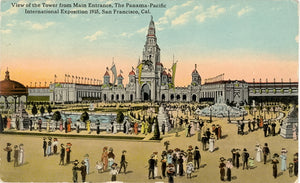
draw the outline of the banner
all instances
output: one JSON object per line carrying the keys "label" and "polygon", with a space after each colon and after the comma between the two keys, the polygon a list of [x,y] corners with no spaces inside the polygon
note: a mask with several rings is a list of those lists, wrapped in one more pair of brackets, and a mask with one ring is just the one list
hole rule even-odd
{"label": "banner", "polygon": [[172,67],[172,79],[173,87],[175,87],[175,76],[176,70],[177,62],[175,62]]}
{"label": "banner", "polygon": [[139,73],[138,80],[139,84],[141,84],[141,76],[143,64],[141,62],[137,67],[138,71],[139,69]]}
{"label": "banner", "polygon": [[110,70],[112,71],[114,77],[113,81],[113,85],[115,85],[116,80],[117,76],[117,73],[115,64],[114,63]]}

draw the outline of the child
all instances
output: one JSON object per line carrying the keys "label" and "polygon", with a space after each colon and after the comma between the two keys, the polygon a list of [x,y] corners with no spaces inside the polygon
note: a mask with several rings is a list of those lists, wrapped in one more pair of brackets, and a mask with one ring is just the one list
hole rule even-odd
{"label": "child", "polygon": [[292,177],[294,172],[293,171],[293,163],[289,163],[289,168],[288,166],[289,172],[289,176]]}
{"label": "child", "polygon": [[191,178],[192,171],[193,173],[194,171],[194,166],[192,162],[189,162],[187,165],[186,171],[187,175],[187,178]]}
{"label": "child", "polygon": [[250,169],[254,169],[255,167],[254,162],[254,158],[252,157],[250,157],[248,161],[248,165]]}
{"label": "child", "polygon": [[104,168],[103,163],[104,162],[98,161],[96,163],[96,168],[98,172],[99,173],[103,173],[103,166]]}

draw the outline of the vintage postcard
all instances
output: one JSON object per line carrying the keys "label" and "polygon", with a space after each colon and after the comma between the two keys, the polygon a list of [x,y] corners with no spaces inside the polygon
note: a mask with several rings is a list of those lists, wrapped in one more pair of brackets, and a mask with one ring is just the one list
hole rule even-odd
{"label": "vintage postcard", "polygon": [[255,183],[272,182],[293,183],[298,181],[298,91],[299,5],[297,0],[226,0],[50,0],[1,0],[0,53],[0,182],[153,182],[167,182],[171,183],[196,182],[214,183],[218,182]]}

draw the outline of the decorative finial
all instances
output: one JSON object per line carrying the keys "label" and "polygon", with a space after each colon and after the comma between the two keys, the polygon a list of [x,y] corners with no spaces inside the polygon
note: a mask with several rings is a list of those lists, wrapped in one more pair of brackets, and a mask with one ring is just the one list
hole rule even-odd
{"label": "decorative finial", "polygon": [[6,76],[5,74],[5,80],[10,80],[9,71],[8,72],[8,68],[7,66],[7,71],[5,72]]}

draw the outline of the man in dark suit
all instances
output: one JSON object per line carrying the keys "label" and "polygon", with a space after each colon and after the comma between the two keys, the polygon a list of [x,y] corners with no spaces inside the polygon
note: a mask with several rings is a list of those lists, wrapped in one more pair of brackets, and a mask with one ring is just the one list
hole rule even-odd
{"label": "man in dark suit", "polygon": [[155,161],[153,158],[154,158],[154,154],[153,156],[152,154],[148,162],[149,166],[149,171],[148,178],[151,179],[150,175],[152,174],[152,179],[154,179],[154,175]]}
{"label": "man in dark suit", "polygon": [[44,157],[46,157],[46,154],[47,144],[45,136],[43,139],[43,147],[44,153]]}
{"label": "man in dark suit", "polygon": [[248,169],[248,163],[249,153],[248,153],[246,148],[245,147],[242,154],[243,164],[243,170],[245,167],[246,164],[246,169]]}
{"label": "man in dark suit", "polygon": [[59,165],[64,165],[64,163],[65,151],[64,144],[61,144],[61,150],[60,157],[60,161]]}

